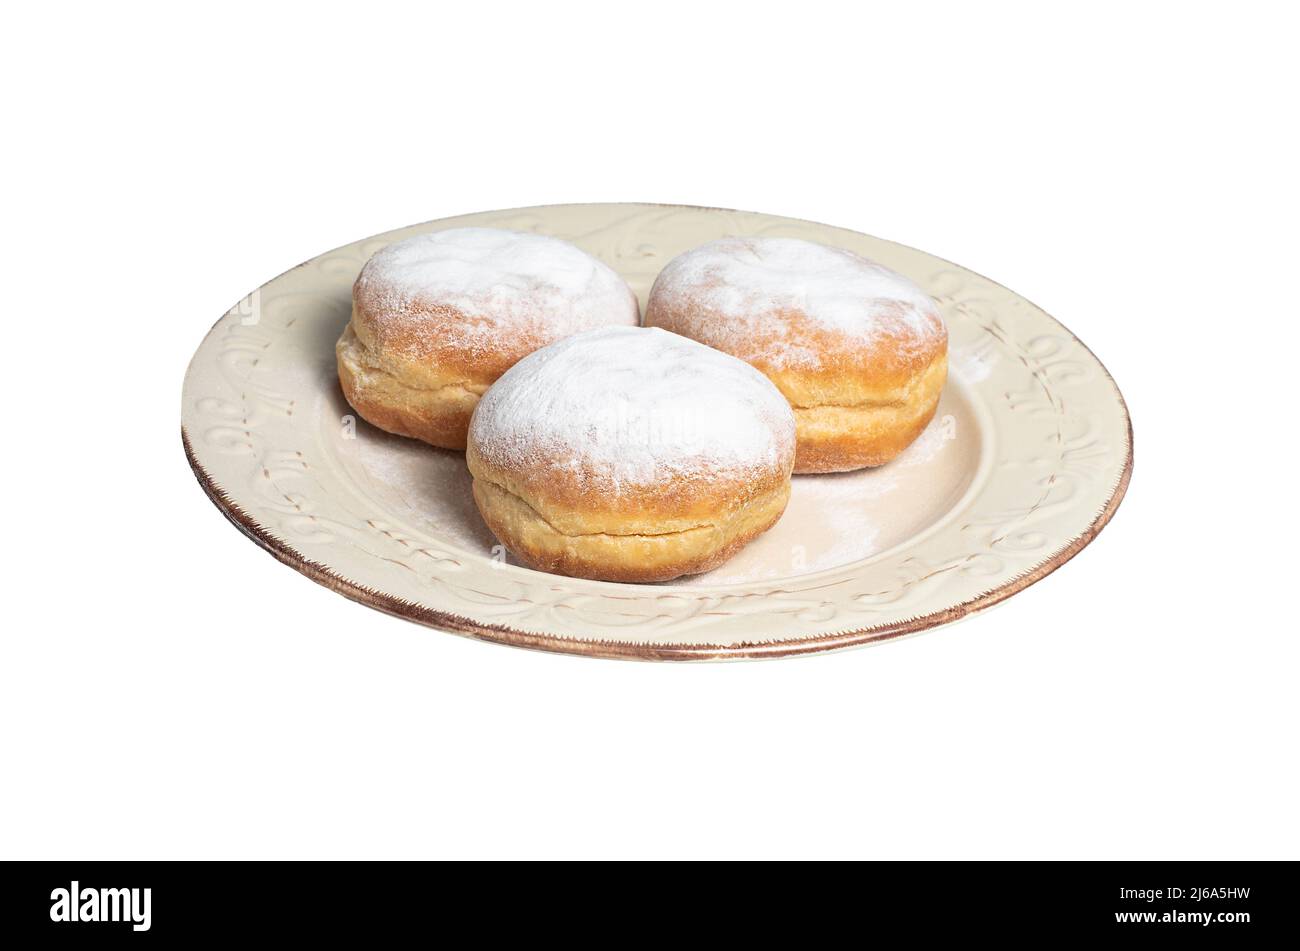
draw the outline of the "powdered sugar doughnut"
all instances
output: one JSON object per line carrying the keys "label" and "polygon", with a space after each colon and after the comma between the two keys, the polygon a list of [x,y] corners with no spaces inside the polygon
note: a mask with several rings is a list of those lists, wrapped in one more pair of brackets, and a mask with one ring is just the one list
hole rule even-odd
{"label": "powdered sugar doughnut", "polygon": [[490,529],[524,564],[541,570],[600,580],[655,581],[713,569],[778,520],[788,500],[795,448],[795,423],[789,404],[764,376],[740,360],[663,330],[619,327],[582,332],[529,355],[504,374],[480,401],[470,426],[466,456],[477,504]]}
{"label": "powdered sugar doughnut", "polygon": [[839,471],[883,464],[898,454],[920,434],[933,416],[947,373],[947,330],[932,299],[907,279],[853,252],[798,239],[733,237],[711,242],[675,257],[660,273],[650,293],[644,322],[693,338],[744,360],[761,370],[791,402],[798,427],[797,473]]}
{"label": "powdered sugar doughnut", "polygon": [[379,428],[450,449],[464,449],[467,426],[478,399],[497,378],[526,354],[571,334],[603,325],[635,325],[639,318],[637,299],[614,270],[570,243],[549,236],[487,228],[461,228],[423,234],[389,245],[370,258],[354,284],[352,319],[336,346],[339,377],[345,396],[360,415]]}

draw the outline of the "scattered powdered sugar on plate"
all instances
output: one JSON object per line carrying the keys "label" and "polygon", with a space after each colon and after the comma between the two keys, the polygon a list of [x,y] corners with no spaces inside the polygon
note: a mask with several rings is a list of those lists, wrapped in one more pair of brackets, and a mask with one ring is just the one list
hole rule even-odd
{"label": "scattered powdered sugar on plate", "polygon": [[360,481],[367,491],[383,503],[376,511],[400,513],[407,522],[458,548],[491,557],[496,540],[480,516],[472,496],[471,481],[462,453],[434,448],[418,441],[386,433],[361,421],[353,456],[359,464]]}
{"label": "scattered powdered sugar on plate", "polygon": [[950,371],[963,382],[974,383],[984,380],[991,374],[993,367],[999,359],[993,338],[986,335],[978,341],[958,347],[950,348],[949,361]]}
{"label": "scattered powdered sugar on plate", "polygon": [[[963,401],[948,390],[932,423],[906,451],[884,467],[845,473],[793,477],[790,504],[776,525],[714,571],[670,583],[687,587],[751,582],[799,576],[844,565],[872,556],[933,523],[948,511],[967,485],[978,456],[978,427]],[[510,561],[484,523],[472,499],[471,480],[463,455],[385,433],[358,419],[355,440],[330,439],[327,444],[338,447],[340,462],[352,473],[356,485],[371,499],[376,518],[408,525],[468,554]],[[326,418],[334,420],[348,409],[339,394]]]}
{"label": "scattered powdered sugar on plate", "polygon": [[957,418],[950,413],[937,412],[935,416],[914,442],[903,451],[893,462],[895,470],[924,465],[932,461],[937,454],[943,451],[946,445],[957,438]]}
{"label": "scattered powdered sugar on plate", "polygon": [[943,334],[944,326],[935,302],[910,280],[851,251],[793,238],[761,237],[727,237],[693,248],[670,261],[656,280],[650,296],[690,303],[712,317],[707,326],[695,325],[713,345],[749,359],[761,356],[776,366],[816,366],[821,358],[816,348],[801,340],[788,323],[775,316],[782,312],[799,311],[817,327],[865,345],[887,335],[904,347],[911,341],[921,345]]}
{"label": "scattered powdered sugar on plate", "polygon": [[357,278],[356,293],[372,313],[382,313],[386,320],[427,320],[430,308],[451,308],[461,315],[453,330],[466,347],[489,345],[509,331],[541,331],[547,339],[554,339],[595,326],[638,323],[637,302],[629,287],[612,268],[568,242],[550,236],[491,228],[459,228],[421,234],[389,245],[372,256]]}
{"label": "scattered powdered sugar on plate", "polygon": [[797,576],[838,567],[873,556],[941,517],[965,486],[969,473],[971,443],[976,438],[973,421],[955,412],[954,399],[946,398],[934,420],[902,454],[882,467],[842,473],[794,476],[788,508],[775,526],[717,569],[676,583],[688,585],[745,583]]}
{"label": "scattered powdered sugar on plate", "polygon": [[677,478],[705,477],[718,472],[768,472],[788,465],[794,454],[795,424],[787,401],[766,377],[742,361],[675,334],[655,328],[606,327],[572,336],[531,354],[506,372],[481,400],[472,419],[469,438],[487,462],[512,467],[541,467],[569,472],[581,481],[594,480],[611,493]]}

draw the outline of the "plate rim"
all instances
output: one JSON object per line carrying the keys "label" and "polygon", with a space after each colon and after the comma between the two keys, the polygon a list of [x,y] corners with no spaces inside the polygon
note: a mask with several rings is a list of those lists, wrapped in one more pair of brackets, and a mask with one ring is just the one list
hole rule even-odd
{"label": "plate rim", "polygon": [[[955,622],[992,607],[1050,575],[1088,546],[1111,520],[1128,491],[1134,465],[1134,438],[1132,420],[1125,398],[1109,369],[1075,333],[1045,310],[1009,288],[965,266],[890,239],[879,239],[922,254],[978,277],[1031,304],[1088,353],[1109,381],[1124,422],[1126,443],[1124,465],[1103,506],[1084,530],[1036,566],[977,596],[935,612],[901,620],[820,635],[729,644],[673,644],[608,640],[524,631],[507,625],[484,623],[465,616],[432,608],[357,582],[298,551],[251,516],[220,486],[198,459],[183,421],[181,431],[184,454],[197,481],[213,505],[248,538],[281,562],[328,589],[381,612],[439,630],[526,649],[608,659],[663,660],[713,660],[778,658],[839,650],[895,640]],[[614,205],[687,209],[745,214],[763,214],[713,206],[649,202],[590,202],[548,204],[489,210],[485,213],[596,205]],[[258,285],[257,291],[314,260],[359,242],[355,241],[320,253]],[[225,312],[208,330],[192,357],[182,381],[183,389],[202,345],[230,311]],[[846,230],[843,226],[780,215],[786,220],[819,227]],[[459,216],[452,215],[391,229],[414,228]],[[357,241],[374,240],[388,230]]]}

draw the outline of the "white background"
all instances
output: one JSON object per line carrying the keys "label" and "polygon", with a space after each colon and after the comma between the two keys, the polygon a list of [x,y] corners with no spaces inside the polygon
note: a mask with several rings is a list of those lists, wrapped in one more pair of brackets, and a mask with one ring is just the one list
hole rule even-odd
{"label": "white background", "polygon": [[[312,5],[272,13],[267,3],[10,11],[3,44],[7,409],[3,445],[5,599],[0,667],[0,855],[7,857],[845,857],[1298,858],[1295,420],[1289,397],[1297,343],[1296,33],[1280,5],[1091,4],[1068,14],[1051,5],[656,3]],[[1127,500],[1098,540],[1065,568],[990,612],[917,638],[872,649],[767,663],[664,665],[595,661],[488,646],[385,617],[315,585],[253,547],[203,497],[182,456],[177,418],[187,360],[215,318],[256,285],[314,254],[372,233],[461,212],[544,203],[621,200],[709,204],[822,220],[917,246],[1002,281],[1060,318],[1105,361],[1127,396],[1136,429],[1136,470]]]}

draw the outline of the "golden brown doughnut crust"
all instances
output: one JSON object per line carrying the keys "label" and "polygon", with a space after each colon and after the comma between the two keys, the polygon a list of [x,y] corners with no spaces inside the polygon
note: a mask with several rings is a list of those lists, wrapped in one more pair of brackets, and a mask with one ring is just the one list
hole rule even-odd
{"label": "golden brown doughnut crust", "polygon": [[[640,328],[606,328],[569,337],[522,360],[483,397],[470,426],[466,456],[476,503],[489,528],[523,564],[539,570],[598,580],[633,582],[661,581],[712,569],[777,521],[788,502],[795,450],[795,424],[791,409],[772,384],[745,363],[665,331]],[[664,424],[655,437],[641,423]],[[701,429],[678,425],[696,420]]]}
{"label": "golden brown doughnut crust", "polygon": [[464,449],[467,428],[475,406],[488,385],[468,382],[449,382],[429,388],[407,384],[388,369],[380,356],[362,343],[355,330],[355,323],[350,323],[336,345],[336,353],[340,385],[349,404],[366,420],[384,431],[421,440],[432,445],[450,449]]}
{"label": "golden brown doughnut crust", "polygon": [[[483,461],[474,455],[472,445],[466,455],[473,475],[473,497],[488,527],[524,565],[538,570],[594,580],[625,582],[656,582],[708,571],[724,563],[741,548],[775,524],[787,506],[790,490],[789,476],[762,490],[755,486],[740,505],[733,497],[716,512],[702,513],[696,520],[678,516],[659,524],[639,513],[589,513],[552,506],[535,494],[530,500],[514,493],[486,475]],[[652,530],[639,532],[628,530],[635,527]]]}
{"label": "golden brown doughnut crust", "polygon": [[859,406],[839,406],[826,404],[805,407],[793,406],[798,437],[795,472],[800,473],[838,472],[881,465],[891,460],[909,446],[924,430],[934,416],[946,377],[947,353],[939,353],[912,382],[912,386],[892,401],[865,403]]}
{"label": "golden brown doughnut crust", "polygon": [[[376,275],[368,262],[354,284],[352,317],[336,345],[338,373],[344,396],[363,418],[380,429],[449,449],[464,450],[469,421],[480,397],[494,381],[524,356],[577,329],[603,324],[635,324],[639,318],[638,304],[630,289],[605,266],[591,259],[595,269],[591,298],[598,302],[593,315],[556,323],[540,301],[531,311],[529,300],[509,302],[514,311],[504,331],[485,332],[484,312],[495,304],[483,302],[475,313],[437,296],[414,292]],[[463,229],[483,233],[492,229]]]}
{"label": "golden brown doughnut crust", "polygon": [[[947,373],[947,332],[936,311],[922,334],[912,331],[903,320],[881,320],[881,328],[867,344],[792,307],[773,307],[761,311],[762,320],[746,325],[747,333],[735,333],[736,318],[713,305],[709,292],[716,288],[716,278],[706,277],[705,281],[671,280],[672,261],[650,292],[643,323],[684,335],[745,360],[765,374],[789,401],[796,417],[798,443],[795,473],[835,472],[880,465],[894,458],[922,432],[935,413]],[[792,350],[813,356],[796,361],[784,358]],[[890,303],[879,302],[877,311],[888,319]]]}

